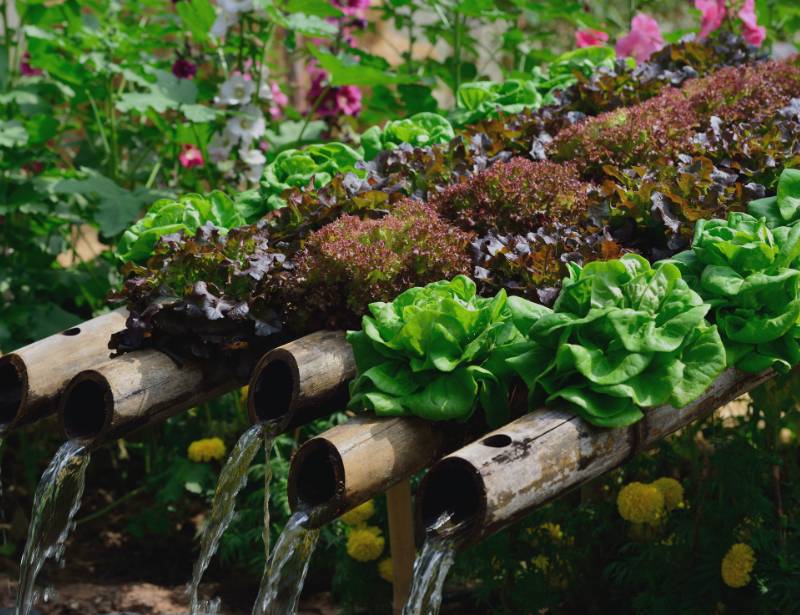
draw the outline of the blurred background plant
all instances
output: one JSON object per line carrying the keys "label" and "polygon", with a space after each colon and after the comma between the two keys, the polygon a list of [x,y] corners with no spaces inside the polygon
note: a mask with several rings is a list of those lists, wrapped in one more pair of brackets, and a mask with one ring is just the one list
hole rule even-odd
{"label": "blurred background plant", "polygon": [[[228,194],[244,217],[259,216],[258,187],[265,169],[283,151],[335,139],[361,153],[359,135],[370,126],[428,111],[456,118],[464,83],[532,78],[544,63],[576,47],[604,43],[636,58],[684,35],[729,20],[732,28],[764,40],[766,48],[785,55],[798,40],[800,7],[795,0],[756,0],[754,7],[763,33],[732,9],[720,16],[713,1],[442,0],[217,0],[56,0],[4,1],[0,5],[0,350],[7,352],[104,311],[106,293],[120,283],[116,250],[126,230],[155,201],[218,189]],[[583,611],[659,612],[792,611],[800,598],[799,532],[796,383],[766,386],[738,414],[700,422],[622,469],[475,548],[458,560],[449,603],[480,604],[495,613]],[[105,574],[122,577],[138,564],[141,577],[176,584],[189,579],[195,541],[222,462],[218,444],[204,447],[208,455],[189,454],[192,442],[218,437],[229,450],[246,425],[242,396],[234,393],[168,421],[167,425],[106,447],[94,457],[75,541],[92,532],[118,561]],[[361,522],[338,522],[326,528],[312,568],[309,591],[332,588],[338,604],[351,612],[386,612],[391,593],[385,503],[379,498]],[[0,564],[14,576],[36,482],[59,441],[55,424],[15,434],[3,441]],[[261,536],[264,460],[254,463],[233,524],[225,536],[212,573],[233,583],[257,584],[263,562]],[[289,516],[285,486],[290,456],[301,441],[347,418],[340,414],[278,439],[273,455],[272,539]],[[655,486],[644,490],[656,502],[633,502],[655,510],[652,523],[632,523],[621,516],[617,498],[624,484],[648,484],[666,476],[677,480],[684,493],[673,507]]]}

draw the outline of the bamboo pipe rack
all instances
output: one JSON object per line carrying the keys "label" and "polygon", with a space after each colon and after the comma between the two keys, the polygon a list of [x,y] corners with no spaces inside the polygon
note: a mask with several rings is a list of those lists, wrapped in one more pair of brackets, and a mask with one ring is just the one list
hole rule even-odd
{"label": "bamboo pipe rack", "polygon": [[745,374],[729,368],[700,398],[680,410],[664,405],[648,410],[642,420],[628,428],[612,429],[597,428],[565,411],[546,409],[528,414],[445,457],[433,466],[420,485],[416,502],[417,523],[429,530],[432,523],[446,512],[452,514],[451,522],[440,529],[441,533],[456,532],[462,547],[482,540],[530,513],[533,509],[614,468],[669,434],[736,398],[775,375],[771,370],[757,375]]}
{"label": "bamboo pipe rack", "polygon": [[171,357],[157,350],[145,349],[115,357],[76,375],[68,384],[61,399],[58,410],[63,431],[68,438],[85,441],[91,446],[97,446],[108,440],[117,438],[144,427],[159,423],[180,412],[233,390],[245,382],[236,376],[233,369],[211,366],[194,361],[178,363]]}
{"label": "bamboo pipe rack", "polygon": [[112,334],[124,328],[128,310],[121,308],[71,328],[38,341],[0,358],[0,432],[5,432],[40,419],[56,411],[60,394],[75,375],[84,370],[92,368],[108,359],[111,353],[107,345]]}
{"label": "bamboo pipe rack", "polygon": [[318,331],[273,349],[264,355],[254,369],[249,383],[248,400],[248,412],[252,422],[278,422],[285,429],[303,424],[321,416],[343,409],[348,402],[348,383],[356,376],[356,367],[352,349],[346,340],[344,331]]}

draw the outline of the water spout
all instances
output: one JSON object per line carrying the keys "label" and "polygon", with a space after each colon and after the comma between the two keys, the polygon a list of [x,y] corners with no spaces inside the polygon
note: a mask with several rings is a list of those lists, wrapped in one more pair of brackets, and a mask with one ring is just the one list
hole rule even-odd
{"label": "water spout", "polygon": [[437,615],[441,606],[444,583],[448,573],[453,564],[458,543],[458,532],[452,527],[453,519],[451,514],[447,513],[441,516],[428,528],[422,551],[415,561],[412,586],[409,598],[403,610],[403,615]]}

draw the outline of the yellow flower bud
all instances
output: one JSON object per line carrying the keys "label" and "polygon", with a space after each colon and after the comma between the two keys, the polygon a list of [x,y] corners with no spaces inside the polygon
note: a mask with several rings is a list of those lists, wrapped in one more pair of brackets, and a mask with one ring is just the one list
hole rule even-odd
{"label": "yellow flower bud", "polygon": [[647,485],[640,482],[632,482],[621,489],[618,495],[617,502],[618,510],[623,519],[633,523],[645,523],[651,525],[657,525],[663,517],[665,508],[664,497],[659,489],[651,485]]}
{"label": "yellow flower bud", "polygon": [[217,437],[212,437],[195,441],[190,444],[187,450],[187,455],[190,460],[194,462],[205,462],[213,460],[220,460],[225,457],[226,447],[223,441]]}
{"label": "yellow flower bud", "polygon": [[740,588],[746,586],[751,580],[750,574],[756,562],[756,558],[753,550],[749,545],[742,543],[736,543],[731,547],[722,560],[721,565],[721,575],[723,580],[726,585],[732,588]]}

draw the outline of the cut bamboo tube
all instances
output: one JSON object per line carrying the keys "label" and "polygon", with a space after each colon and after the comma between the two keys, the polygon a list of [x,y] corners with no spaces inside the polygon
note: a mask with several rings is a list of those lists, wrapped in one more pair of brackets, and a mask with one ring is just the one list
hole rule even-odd
{"label": "cut bamboo tube", "polygon": [[250,381],[248,397],[248,411],[252,422],[277,421],[283,424],[284,428],[300,425],[320,416],[344,409],[348,400],[348,383],[356,376],[356,367],[352,349],[342,331],[319,331],[268,351],[257,364]]}
{"label": "cut bamboo tube", "polygon": [[750,390],[773,375],[771,371],[756,375],[729,370],[720,376],[704,395],[682,409],[663,406],[647,410],[641,421],[627,428],[615,429],[596,428],[575,416],[563,411],[546,409],[526,415],[447,456],[433,466],[421,484],[417,494],[417,519],[429,532],[432,523],[446,513],[452,514],[452,522],[440,529],[444,532],[458,531],[462,546],[476,542],[491,535],[531,512],[535,508],[612,469],[660,439]]}
{"label": "cut bamboo tube", "polygon": [[416,553],[414,527],[414,516],[410,481],[406,478],[387,490],[387,503],[390,549],[393,574],[393,611],[395,615],[400,615],[409,597],[413,574],[413,566]]}
{"label": "cut bamboo tube", "polygon": [[331,521],[352,508],[368,500],[424,468],[445,453],[447,444],[444,433],[459,429],[451,424],[434,423],[411,417],[389,418],[357,417],[309,440],[297,450],[291,464],[288,481],[289,502],[293,510],[311,510],[312,525],[319,526]]}
{"label": "cut bamboo tube", "polygon": [[0,432],[8,431],[19,426],[33,422],[56,411],[59,396],[72,378],[81,371],[91,368],[107,360],[111,352],[108,347],[109,340],[112,334],[124,328],[128,311],[122,308],[88,321],[60,333],[45,338],[0,358]]}
{"label": "cut bamboo tube", "polygon": [[59,409],[61,424],[67,437],[82,440],[94,445],[119,437],[137,429],[161,422],[178,413],[230,391],[243,384],[234,374],[236,370],[226,367],[208,366],[195,361],[189,361],[179,364],[172,358],[157,350],[147,349],[133,352],[108,360],[92,369],[81,372],[70,381],[62,397]]}

